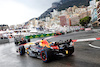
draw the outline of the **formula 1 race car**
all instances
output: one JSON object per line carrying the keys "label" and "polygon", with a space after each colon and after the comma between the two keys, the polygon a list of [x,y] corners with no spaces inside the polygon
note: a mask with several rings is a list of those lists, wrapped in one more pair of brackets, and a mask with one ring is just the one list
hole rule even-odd
{"label": "formula 1 race car", "polygon": [[42,62],[47,62],[51,60],[55,55],[64,54],[62,55],[68,56],[72,55],[72,54],[74,51],[74,44],[70,38],[70,41],[66,42],[68,41],[62,42],[64,41],[54,42],[54,43],[47,40],[43,40],[39,42],[37,42],[33,45],[34,44],[29,45],[26,49],[25,46],[19,46],[19,50],[16,52],[19,52],[21,56],[22,55],[25,54],[25,51],[29,56],[34,57],[40,58],[44,61]]}
{"label": "formula 1 race car", "polygon": [[31,39],[25,39],[25,37],[20,37],[22,36],[18,37],[15,37],[14,40],[15,44],[18,45],[24,44],[31,41],[29,40]]}

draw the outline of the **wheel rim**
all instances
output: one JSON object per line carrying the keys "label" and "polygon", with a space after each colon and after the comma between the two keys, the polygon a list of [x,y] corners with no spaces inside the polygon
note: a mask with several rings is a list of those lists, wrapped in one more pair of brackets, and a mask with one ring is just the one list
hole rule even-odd
{"label": "wheel rim", "polygon": [[44,51],[42,51],[41,54],[41,59],[44,61],[46,61],[46,55]]}
{"label": "wheel rim", "polygon": [[42,54],[43,59],[45,60],[46,57],[44,51]]}

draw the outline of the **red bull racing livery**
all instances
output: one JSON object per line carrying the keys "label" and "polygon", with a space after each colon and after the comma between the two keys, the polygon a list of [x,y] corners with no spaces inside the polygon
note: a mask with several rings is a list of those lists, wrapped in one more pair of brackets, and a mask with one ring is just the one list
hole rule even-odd
{"label": "red bull racing livery", "polygon": [[51,42],[47,40],[42,40],[33,44],[34,43],[29,44],[29,45],[26,49],[25,45],[23,46],[19,46],[19,49],[16,51],[19,52],[20,56],[21,55],[25,54],[25,51],[29,56],[39,58],[43,60],[43,62],[47,62],[51,60],[55,55],[60,55],[60,54],[65,56],[69,56],[72,55],[73,51],[74,53],[74,44],[70,38],[69,42],[68,40],[63,42],[64,41],[55,42]]}

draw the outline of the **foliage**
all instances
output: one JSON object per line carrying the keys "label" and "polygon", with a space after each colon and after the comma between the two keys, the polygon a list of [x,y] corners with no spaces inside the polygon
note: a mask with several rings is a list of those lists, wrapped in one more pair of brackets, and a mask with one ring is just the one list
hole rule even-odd
{"label": "foliage", "polygon": [[98,1],[100,0],[95,0]]}
{"label": "foliage", "polygon": [[79,20],[81,21],[79,22],[81,25],[86,27],[89,22],[90,22],[91,18],[92,17],[87,16],[85,17]]}

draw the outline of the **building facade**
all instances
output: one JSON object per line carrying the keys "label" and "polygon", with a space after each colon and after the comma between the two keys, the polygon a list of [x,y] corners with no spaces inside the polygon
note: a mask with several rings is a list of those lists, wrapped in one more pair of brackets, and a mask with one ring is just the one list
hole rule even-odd
{"label": "building facade", "polygon": [[98,1],[97,6],[97,19],[100,23],[100,1]]}
{"label": "building facade", "polygon": [[0,25],[0,32],[1,30],[5,31],[10,27],[8,25],[2,24],[4,25]]}
{"label": "building facade", "polygon": [[95,7],[91,15],[92,19],[91,17],[92,22],[98,21],[97,20],[97,9]]}

